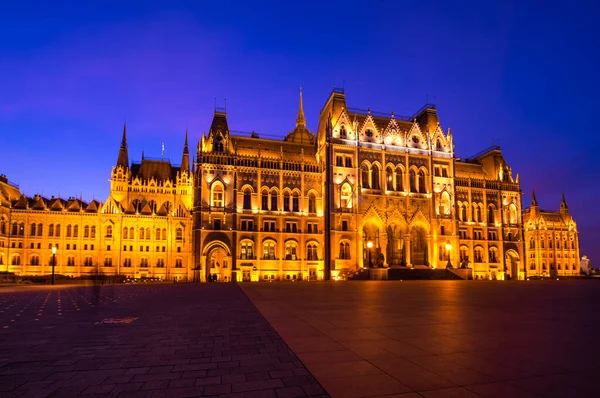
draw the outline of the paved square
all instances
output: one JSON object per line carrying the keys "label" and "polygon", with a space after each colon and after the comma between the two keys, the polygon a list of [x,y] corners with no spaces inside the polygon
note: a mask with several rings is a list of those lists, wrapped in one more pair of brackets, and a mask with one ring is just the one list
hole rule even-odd
{"label": "paved square", "polygon": [[598,336],[600,332],[598,309],[600,302],[600,283],[596,281],[574,280],[570,281],[410,281],[367,281],[359,282],[242,284],[243,289],[309,370],[332,397],[477,397],[600,397],[600,383],[596,380],[600,368]]}
{"label": "paved square", "polygon": [[103,286],[68,288],[35,288],[0,290],[0,397],[195,397],[199,396],[240,397],[273,397],[324,396],[325,392],[236,284],[166,285]]}

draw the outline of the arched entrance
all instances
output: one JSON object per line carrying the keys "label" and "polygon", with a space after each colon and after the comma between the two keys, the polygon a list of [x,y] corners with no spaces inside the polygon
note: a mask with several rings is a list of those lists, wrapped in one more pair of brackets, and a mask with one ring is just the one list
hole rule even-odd
{"label": "arched entrance", "polygon": [[428,257],[427,234],[425,228],[418,226],[414,226],[411,231],[410,246],[411,254],[410,259],[412,266],[424,265],[429,266]]}
{"label": "arched entrance", "polygon": [[522,279],[519,276],[519,257],[517,252],[511,249],[505,253],[505,267],[506,275],[511,279]]}
{"label": "arched entrance", "polygon": [[406,266],[404,248],[404,241],[403,236],[402,229],[399,224],[392,223],[387,228],[387,257],[389,266]]}
{"label": "arched entrance", "polygon": [[210,276],[212,276],[214,280],[221,282],[225,281],[227,282],[231,281],[232,274],[231,276],[232,259],[229,250],[219,242],[213,245],[207,250],[205,260],[206,261],[204,269],[204,280],[208,281]]}

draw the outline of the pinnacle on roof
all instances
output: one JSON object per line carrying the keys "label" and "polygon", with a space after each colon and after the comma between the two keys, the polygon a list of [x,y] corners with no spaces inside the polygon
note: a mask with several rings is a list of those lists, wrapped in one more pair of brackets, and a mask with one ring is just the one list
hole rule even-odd
{"label": "pinnacle on roof", "polygon": [[128,157],[128,152],[126,136],[126,122],[124,123],[123,132],[121,146],[119,152],[117,163],[117,166],[127,167],[129,166]]}
{"label": "pinnacle on roof", "polygon": [[189,160],[188,139],[188,132],[186,127],[186,129],[185,138],[183,152],[182,156],[181,169],[182,172],[185,171],[189,173]]}
{"label": "pinnacle on roof", "polygon": [[538,206],[538,203],[536,197],[535,190],[533,190],[532,197],[531,206]]}
{"label": "pinnacle on roof", "polygon": [[561,206],[561,208],[568,209],[568,205],[567,207],[565,196],[563,191],[562,195]]}
{"label": "pinnacle on roof", "polygon": [[299,107],[298,113],[296,121],[296,127],[299,128],[306,128],[306,121],[303,109],[303,108],[302,87],[300,86]]}

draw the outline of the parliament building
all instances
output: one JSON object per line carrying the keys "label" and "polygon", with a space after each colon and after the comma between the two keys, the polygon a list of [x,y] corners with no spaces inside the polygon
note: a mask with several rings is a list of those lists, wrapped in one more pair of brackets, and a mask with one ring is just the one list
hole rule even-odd
{"label": "parliament building", "polygon": [[186,131],[180,166],[163,159],[142,158],[139,163],[129,161],[126,127],[116,162],[110,174],[110,194],[105,202],[84,202],[81,198],[27,197],[4,176],[0,177],[0,270],[22,275],[49,275],[54,264],[56,273],[73,277],[97,274],[203,281],[214,275],[220,281],[301,281],[338,279],[366,275],[372,279],[386,279],[389,269],[452,269],[474,279],[525,279],[531,277],[579,275],[578,231],[563,196],[558,213],[540,210],[534,195],[529,208],[523,210],[519,177],[506,162],[499,147],[495,145],[469,159],[456,158],[452,132],[442,130],[434,105],[428,104],[409,117],[348,108],[343,90],[334,89],[321,111],[316,133],[307,130],[301,95],[295,127],[283,140],[261,138],[256,134],[231,134],[225,110],[216,109],[209,132],[199,137],[191,164]]}

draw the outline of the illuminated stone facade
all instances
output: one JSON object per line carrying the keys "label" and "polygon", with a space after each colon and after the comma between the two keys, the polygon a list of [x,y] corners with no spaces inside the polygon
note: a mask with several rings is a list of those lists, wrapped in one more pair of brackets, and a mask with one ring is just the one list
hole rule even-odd
{"label": "illuminated stone facade", "polygon": [[[334,279],[366,272],[385,279],[387,267],[427,268],[470,267],[474,279],[499,279],[549,275],[554,263],[560,276],[577,274],[578,241],[576,227],[564,203],[559,214],[538,211],[537,205],[522,212],[520,183],[496,146],[470,159],[456,159],[451,131],[442,131],[434,105],[427,105],[409,118],[347,108],[344,91],[334,89],[321,111],[316,135],[307,129],[301,98],[295,128],[282,140],[231,133],[224,110],[216,110],[209,132],[199,139],[191,169],[186,134],[181,166],[171,165],[169,161],[141,157],[141,163],[129,163],[125,128],[116,166],[112,169],[110,195],[105,203],[24,196],[4,179],[0,180],[0,268],[20,274],[49,274],[52,261],[51,247],[57,247],[56,273],[75,276],[95,273],[207,281],[210,274],[223,281],[296,280]],[[560,250],[543,246],[548,237],[560,237]]]}
{"label": "illuminated stone facade", "polygon": [[525,233],[525,241],[527,256],[527,276],[555,276],[576,275],[580,274],[578,236],[576,224],[569,212],[564,195],[561,202],[559,212],[553,212],[540,210],[534,192],[530,207],[524,211],[523,218]]}

